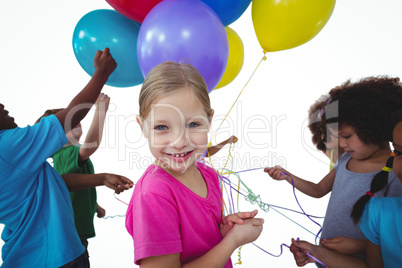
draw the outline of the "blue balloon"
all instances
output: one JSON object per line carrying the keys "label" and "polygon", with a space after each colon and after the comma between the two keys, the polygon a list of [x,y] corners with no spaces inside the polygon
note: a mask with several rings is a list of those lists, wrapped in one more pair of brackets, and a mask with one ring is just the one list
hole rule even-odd
{"label": "blue balloon", "polygon": [[201,0],[208,5],[216,12],[218,16],[221,20],[224,26],[226,26],[232,23],[238,19],[244,12],[250,4],[251,0]]}
{"label": "blue balloon", "polygon": [[95,70],[94,65],[94,57],[97,50],[102,50],[106,47],[108,47],[117,64],[117,68],[110,76],[106,84],[110,86],[119,87],[130,87],[142,84],[144,79],[139,66],[137,56],[137,40],[139,31],[141,24],[127,18],[113,10],[102,9],[92,11],[83,16],[77,24],[73,34],[73,48],[76,58],[83,69],[91,76],[93,75]]}

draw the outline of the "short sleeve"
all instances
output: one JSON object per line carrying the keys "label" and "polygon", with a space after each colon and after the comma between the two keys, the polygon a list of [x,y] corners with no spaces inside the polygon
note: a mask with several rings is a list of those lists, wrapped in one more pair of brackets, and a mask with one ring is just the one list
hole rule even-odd
{"label": "short sleeve", "polygon": [[[56,152],[53,156],[53,166],[57,171],[59,174],[76,173],[82,174],[85,166],[86,165],[80,166],[79,161],[79,154],[80,146],[75,146],[71,145],[63,148]],[[90,161],[89,159],[86,161]],[[91,174],[93,173],[95,172],[91,172]]]}
{"label": "short sleeve", "polygon": [[360,227],[365,236],[373,243],[377,245],[380,245],[379,223],[380,216],[379,214],[380,210],[379,206],[377,209],[377,202],[376,198],[371,198],[369,202],[366,204],[362,217]]}
{"label": "short sleeve", "polygon": [[131,217],[133,218],[129,221],[133,223],[133,233],[135,256],[135,260],[136,264],[139,264],[139,260],[148,257],[159,255],[164,255],[178,253],[182,251],[182,247],[180,231],[179,214],[177,207],[173,200],[169,200],[165,197],[151,192],[143,192],[145,191],[139,193],[134,197]]}
{"label": "short sleeve", "polygon": [[13,166],[22,170],[35,170],[38,168],[50,157],[65,144],[68,142],[63,129],[59,121],[55,115],[51,115],[42,119],[40,122],[32,126],[28,126],[24,128],[17,128],[4,131],[1,135],[0,149],[3,160],[11,166]]}

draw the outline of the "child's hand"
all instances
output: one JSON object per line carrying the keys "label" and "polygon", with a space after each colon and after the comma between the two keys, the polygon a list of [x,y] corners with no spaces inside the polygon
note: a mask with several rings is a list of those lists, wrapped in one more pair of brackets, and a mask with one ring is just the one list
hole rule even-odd
{"label": "child's hand", "polygon": [[126,177],[114,174],[110,174],[106,173],[104,174],[105,176],[104,185],[111,189],[115,190],[115,193],[118,194],[128,189],[129,189],[134,185],[132,181]]}
{"label": "child's hand", "polygon": [[317,246],[311,244],[305,241],[297,241],[292,238],[292,243],[290,247],[290,251],[293,253],[297,266],[301,267],[306,265],[307,264],[315,261],[308,257],[304,252],[305,252],[313,256],[316,254],[316,250]]}
{"label": "child's hand", "polygon": [[116,69],[117,65],[115,61],[111,55],[109,51],[109,48],[106,48],[102,51],[97,50],[94,60],[95,69],[95,73],[101,73],[101,74],[106,76],[107,78]]}
{"label": "child's hand", "polygon": [[366,253],[366,249],[368,242],[368,240],[361,240],[355,239],[348,237],[338,236],[340,237],[336,237],[329,239],[323,239],[320,241],[322,246],[328,249],[333,250],[339,253],[349,255],[353,255],[364,254]]}
{"label": "child's hand", "polygon": [[101,111],[106,112],[108,110],[110,101],[110,97],[107,95],[103,93],[100,93],[97,100],[96,99],[95,105],[96,109],[100,109]]}
{"label": "child's hand", "polygon": [[248,243],[250,243],[254,241],[258,238],[262,231],[263,227],[264,219],[260,218],[253,218],[249,219],[245,219],[243,220],[243,224],[235,224],[231,230],[229,230],[225,237],[225,239],[233,239],[234,244],[236,248]]}
{"label": "child's hand", "polygon": [[244,219],[254,218],[257,214],[258,212],[259,211],[255,210],[251,212],[240,212],[233,214],[231,214],[225,217],[220,225],[220,231],[223,238],[227,233],[234,225],[235,224],[242,224],[244,223]]}
{"label": "child's hand", "polygon": [[101,218],[105,217],[106,213],[105,209],[101,207],[98,205],[97,204],[97,208],[96,210],[98,219],[99,218]]}
{"label": "child's hand", "polygon": [[282,174],[284,173],[288,173],[286,170],[279,166],[275,166],[275,167],[268,168],[268,167],[264,169],[264,172],[268,173],[269,176],[276,180],[288,180],[291,178],[287,175]]}
{"label": "child's hand", "polygon": [[238,140],[239,139],[235,136],[233,135],[229,138],[228,143],[231,144],[236,143]]}

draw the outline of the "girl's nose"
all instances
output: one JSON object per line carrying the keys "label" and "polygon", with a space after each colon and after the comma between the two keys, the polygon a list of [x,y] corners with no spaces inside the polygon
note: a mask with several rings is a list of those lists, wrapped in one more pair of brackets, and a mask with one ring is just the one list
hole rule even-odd
{"label": "girl's nose", "polygon": [[340,138],[339,141],[339,146],[342,148],[346,148],[347,147],[347,143],[344,139]]}
{"label": "girl's nose", "polygon": [[180,131],[175,135],[176,139],[171,142],[170,145],[170,146],[175,148],[175,149],[179,150],[185,147],[189,144],[188,138],[185,132],[186,131]]}

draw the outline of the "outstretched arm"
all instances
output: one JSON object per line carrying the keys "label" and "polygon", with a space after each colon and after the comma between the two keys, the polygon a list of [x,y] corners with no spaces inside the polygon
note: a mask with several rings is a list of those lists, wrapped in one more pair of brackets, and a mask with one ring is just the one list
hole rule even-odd
{"label": "outstretched arm", "polygon": [[67,186],[70,192],[85,189],[92,188],[98,186],[104,185],[114,190],[118,194],[132,187],[134,183],[129,179],[123,176],[118,175],[114,174],[104,173],[100,173],[98,174],[67,174],[61,175]]}
{"label": "outstretched arm", "polygon": [[351,238],[350,237],[338,236],[340,237],[336,237],[329,239],[321,239],[320,243],[324,247],[331,250],[335,251],[341,254],[354,255],[362,255],[366,254],[367,248],[367,246],[369,242],[369,240],[363,240]]}
{"label": "outstretched arm", "polygon": [[301,267],[307,264],[317,262],[311,258],[306,254],[308,254],[316,258],[327,266],[331,268],[366,268],[368,267],[363,259],[356,257],[351,256],[338,253],[320,246],[317,246],[305,241],[297,241],[292,238],[292,243],[290,249],[294,256],[297,266]]}
{"label": "outstretched arm", "polygon": [[86,115],[91,107],[95,102],[99,95],[110,74],[114,71],[117,65],[115,61],[109,52],[109,48],[106,48],[102,51],[97,51],[94,60],[95,67],[95,71],[92,77],[88,83],[73,99],[70,103],[67,108],[55,114],[57,118],[58,118],[66,133],[68,132],[82,120]]}
{"label": "outstretched arm", "polygon": [[214,146],[210,146],[212,147],[208,148],[208,152],[209,156],[213,156],[215,154],[226,145],[229,144],[236,143],[238,139],[234,136],[231,136],[230,138]]}
{"label": "outstretched arm", "polygon": [[294,183],[296,189],[297,189],[305,194],[316,198],[320,198],[324,196],[331,191],[334,181],[336,173],[335,169],[331,170],[318,184],[302,179],[292,174],[279,166],[269,168],[265,168],[264,171],[275,180],[285,180],[291,184],[292,184],[292,178]]}
{"label": "outstretched arm", "polygon": [[95,113],[84,143],[79,150],[79,160],[84,161],[88,159],[99,147],[102,138],[105,120],[107,111],[109,106],[110,98],[105,94],[101,93],[98,98],[95,104],[96,108]]}

